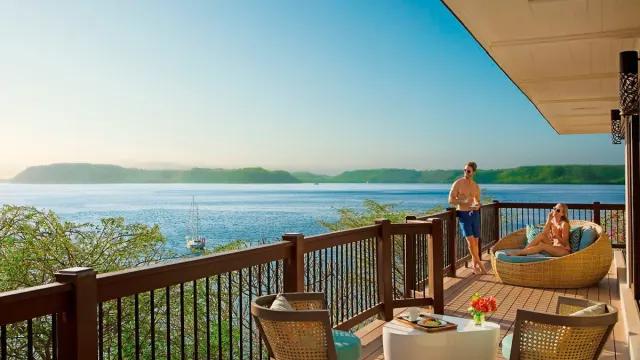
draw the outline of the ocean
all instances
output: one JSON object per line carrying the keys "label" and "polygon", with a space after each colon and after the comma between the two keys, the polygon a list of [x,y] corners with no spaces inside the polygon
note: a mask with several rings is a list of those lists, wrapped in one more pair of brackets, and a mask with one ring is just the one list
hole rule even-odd
{"label": "ocean", "polygon": [[[110,216],[122,216],[129,222],[158,224],[168,241],[167,246],[181,254],[187,254],[184,237],[188,234],[189,212],[193,196],[198,204],[201,233],[209,239],[208,247],[236,240],[254,242],[278,240],[285,232],[298,232],[308,235],[320,234],[328,231],[319,224],[319,220],[334,221],[338,218],[337,209],[345,207],[361,210],[364,199],[369,199],[384,203],[393,203],[400,209],[421,213],[436,206],[446,206],[449,185],[443,184],[214,184],[102,184],[80,185],[35,185],[0,183],[0,204],[28,205],[55,211],[62,219],[79,222],[97,222],[100,218]],[[624,187],[620,185],[481,185],[482,197],[505,202],[579,202],[624,203]]]}

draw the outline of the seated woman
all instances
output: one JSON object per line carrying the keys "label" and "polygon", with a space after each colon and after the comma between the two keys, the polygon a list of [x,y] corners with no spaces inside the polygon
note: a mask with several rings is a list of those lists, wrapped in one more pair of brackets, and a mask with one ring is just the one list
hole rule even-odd
{"label": "seated woman", "polygon": [[557,203],[549,214],[545,225],[543,231],[539,234],[523,249],[510,252],[509,255],[513,255],[517,256],[534,254],[544,252],[557,257],[566,255],[570,253],[570,246],[569,242],[570,230],[570,225],[567,217],[568,209],[567,204]]}

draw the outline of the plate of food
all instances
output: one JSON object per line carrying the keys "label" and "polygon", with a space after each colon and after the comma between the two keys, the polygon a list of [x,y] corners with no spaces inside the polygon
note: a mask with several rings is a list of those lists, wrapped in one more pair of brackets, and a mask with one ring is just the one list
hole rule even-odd
{"label": "plate of food", "polygon": [[416,323],[419,325],[428,328],[436,328],[444,326],[448,324],[448,323],[442,320],[429,317],[426,317],[421,319]]}

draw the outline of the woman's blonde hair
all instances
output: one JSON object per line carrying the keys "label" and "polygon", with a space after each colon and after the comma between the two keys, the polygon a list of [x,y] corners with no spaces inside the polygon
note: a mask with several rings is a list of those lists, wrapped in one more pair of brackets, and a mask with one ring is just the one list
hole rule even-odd
{"label": "woman's blonde hair", "polygon": [[568,206],[564,203],[557,203],[559,204],[555,205],[563,209],[563,214],[561,218],[561,221],[564,221],[569,222],[568,217]]}

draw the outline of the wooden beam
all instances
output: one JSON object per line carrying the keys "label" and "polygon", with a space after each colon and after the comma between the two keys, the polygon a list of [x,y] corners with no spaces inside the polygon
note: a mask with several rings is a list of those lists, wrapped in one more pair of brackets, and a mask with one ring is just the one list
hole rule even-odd
{"label": "wooden beam", "polygon": [[629,28],[606,31],[571,34],[565,35],[560,35],[515,39],[501,40],[490,43],[489,48],[519,46],[543,44],[558,43],[572,41],[594,40],[599,39],[617,38],[622,39],[640,37],[640,28],[635,27],[633,28]]}
{"label": "wooden beam", "polygon": [[522,85],[533,84],[547,83],[554,82],[565,82],[587,80],[613,79],[617,79],[619,75],[617,72],[606,72],[602,73],[595,73],[587,74],[571,75],[538,77],[534,78],[513,79],[518,83]]}

